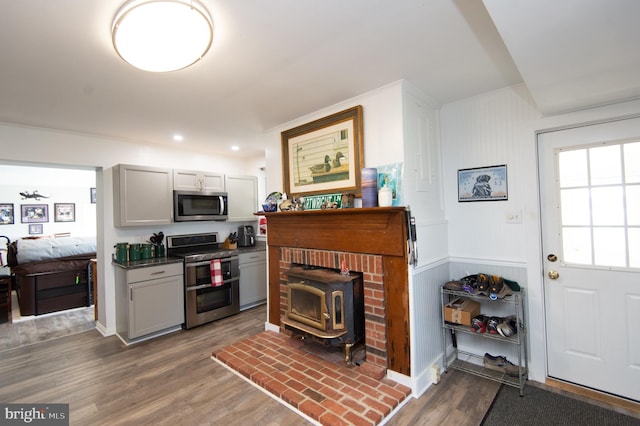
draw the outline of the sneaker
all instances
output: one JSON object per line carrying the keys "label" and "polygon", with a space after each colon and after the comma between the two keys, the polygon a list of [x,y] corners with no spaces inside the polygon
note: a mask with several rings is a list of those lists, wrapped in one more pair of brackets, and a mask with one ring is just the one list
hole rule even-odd
{"label": "sneaker", "polygon": [[515,316],[511,316],[504,319],[501,323],[497,325],[496,329],[499,334],[504,337],[510,337],[518,333],[518,329],[517,324]]}
{"label": "sneaker", "polygon": [[468,293],[471,294],[476,294],[477,292],[477,276],[475,275],[470,275],[461,279],[460,281],[462,285],[462,289]]}
{"label": "sneaker", "polygon": [[483,333],[486,331],[487,327],[488,318],[486,316],[482,315],[477,315],[479,316],[474,317],[471,322],[471,331],[473,331],[477,333]]}
{"label": "sneaker", "polygon": [[[518,377],[520,373],[520,368],[509,361],[503,356],[493,356],[488,353],[485,353],[483,360],[484,367],[490,370],[496,371],[512,376]],[[522,368],[522,374],[526,376],[526,369]]]}
{"label": "sneaker", "polygon": [[498,325],[502,323],[504,319],[500,317],[491,317],[488,319],[487,326],[487,332],[491,334],[499,334],[498,331]]}

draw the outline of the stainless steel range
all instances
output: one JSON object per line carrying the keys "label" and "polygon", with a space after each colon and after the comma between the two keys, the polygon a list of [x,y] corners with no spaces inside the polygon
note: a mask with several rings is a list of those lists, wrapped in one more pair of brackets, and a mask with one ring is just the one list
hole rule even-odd
{"label": "stainless steel range", "polygon": [[221,249],[217,233],[204,233],[200,234],[176,235],[167,237],[167,255],[172,256],[183,257],[184,261],[185,307],[185,328],[187,329],[239,313],[239,271],[238,258],[233,251]]}

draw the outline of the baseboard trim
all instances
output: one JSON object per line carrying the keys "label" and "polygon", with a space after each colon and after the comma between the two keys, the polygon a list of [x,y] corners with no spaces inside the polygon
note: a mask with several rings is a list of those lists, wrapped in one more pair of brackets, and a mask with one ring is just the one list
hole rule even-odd
{"label": "baseboard trim", "polygon": [[602,403],[635,413],[640,416],[640,403],[623,398],[601,392],[566,382],[560,380],[547,377],[545,383],[547,386],[574,394],[597,402]]}

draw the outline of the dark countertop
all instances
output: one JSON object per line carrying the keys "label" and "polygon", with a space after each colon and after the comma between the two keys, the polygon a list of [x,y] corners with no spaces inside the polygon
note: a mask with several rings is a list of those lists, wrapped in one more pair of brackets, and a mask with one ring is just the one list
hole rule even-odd
{"label": "dark countertop", "polygon": [[[182,263],[183,259],[179,257],[167,256],[167,257],[147,259],[122,263],[112,260],[112,265],[125,269],[134,269],[161,265],[175,263]],[[239,247],[232,250],[224,249],[229,251],[233,254],[246,253],[260,251],[266,251],[266,242],[262,241],[257,241],[255,246],[249,247]]]}
{"label": "dark countertop", "polygon": [[134,269],[146,267],[156,266],[174,263],[183,263],[183,259],[178,257],[174,257],[168,256],[168,257],[145,259],[123,263],[116,262],[115,260],[112,260],[112,265],[120,268],[127,269]]}
{"label": "dark countertop", "polygon": [[251,252],[262,251],[266,251],[266,242],[262,241],[256,241],[256,245],[251,247],[239,247],[236,249],[231,251],[237,251],[238,253]]}

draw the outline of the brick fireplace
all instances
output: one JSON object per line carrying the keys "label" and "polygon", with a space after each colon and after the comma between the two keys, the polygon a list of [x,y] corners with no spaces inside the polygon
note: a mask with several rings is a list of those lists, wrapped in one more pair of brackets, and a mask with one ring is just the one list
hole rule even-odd
{"label": "brick fireplace", "polygon": [[365,339],[366,361],[380,367],[389,369],[410,376],[409,318],[408,305],[408,274],[406,240],[406,216],[404,208],[364,208],[275,213],[267,213],[269,260],[269,323],[282,327],[281,320],[287,305],[287,273],[292,264],[301,264],[336,269],[346,266],[349,270],[363,273],[364,283],[365,311]]}

